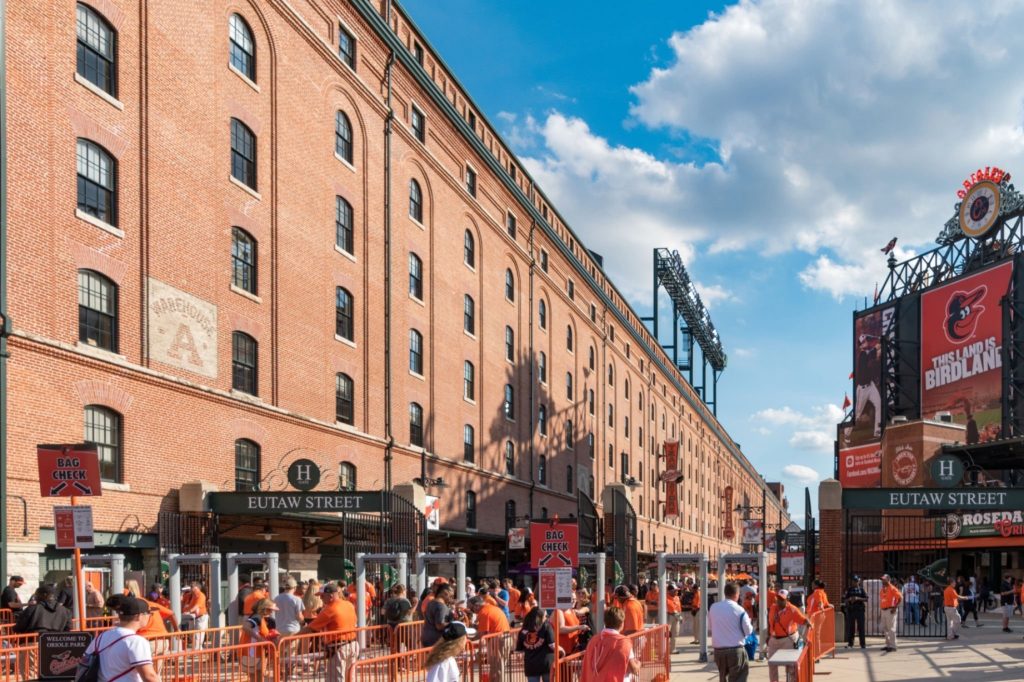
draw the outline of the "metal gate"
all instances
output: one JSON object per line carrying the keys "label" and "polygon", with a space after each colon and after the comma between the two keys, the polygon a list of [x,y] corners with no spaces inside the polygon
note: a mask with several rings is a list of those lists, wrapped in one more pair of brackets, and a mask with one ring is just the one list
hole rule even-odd
{"label": "metal gate", "polygon": [[598,544],[598,514],[594,503],[584,491],[578,490],[578,522],[580,551],[586,553],[594,552]]}
{"label": "metal gate", "polygon": [[622,569],[625,583],[636,583],[638,579],[637,558],[637,517],[627,497],[619,490],[611,488],[611,506],[606,508],[605,519],[605,551]]}
{"label": "metal gate", "polygon": [[[882,636],[879,596],[882,575],[887,573],[905,596],[897,615],[897,635],[911,637],[946,637],[946,623],[943,608],[942,591],[945,587],[949,564],[948,543],[944,530],[942,517],[884,515],[877,512],[872,514],[847,514],[847,546],[846,550],[847,588],[853,575],[861,577],[861,585],[868,595],[865,623],[868,636]],[[912,579],[917,589],[906,586]],[[917,591],[916,606],[912,598]]]}

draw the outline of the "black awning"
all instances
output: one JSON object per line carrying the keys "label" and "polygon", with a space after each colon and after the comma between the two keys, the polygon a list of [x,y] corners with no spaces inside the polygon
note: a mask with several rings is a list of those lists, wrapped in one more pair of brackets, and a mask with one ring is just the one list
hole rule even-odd
{"label": "black awning", "polygon": [[962,458],[965,464],[978,466],[982,468],[999,470],[1024,468],[1024,437],[1015,437],[974,444],[948,444],[943,446],[942,450],[944,454],[956,455]]}

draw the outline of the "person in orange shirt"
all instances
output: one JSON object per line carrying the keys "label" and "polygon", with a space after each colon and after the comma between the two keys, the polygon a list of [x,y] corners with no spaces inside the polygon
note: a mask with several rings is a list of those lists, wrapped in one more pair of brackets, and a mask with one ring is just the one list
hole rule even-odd
{"label": "person in orange shirt", "polygon": [[615,605],[607,609],[604,619],[604,629],[592,639],[588,645],[581,665],[580,682],[621,682],[629,676],[638,679],[640,672],[640,662],[634,657],[632,641],[620,633],[624,625],[625,615],[623,610]]}
{"label": "person in orange shirt", "polygon": [[360,651],[355,631],[357,624],[355,607],[348,601],[342,598],[339,588],[336,584],[328,583],[321,588],[320,596],[324,606],[314,620],[300,630],[300,634],[321,633],[325,650],[329,657],[327,668],[327,682],[346,682],[348,672],[357,659]]}
{"label": "person in orange shirt", "polygon": [[813,582],[814,589],[807,601],[806,614],[810,616],[829,607],[830,605],[825,589],[825,585],[824,581],[818,579]]}
{"label": "person in orange shirt", "polygon": [[[767,654],[769,661],[776,651],[797,648],[800,635],[799,630],[801,626],[809,626],[806,616],[794,605],[788,601],[788,591],[783,589],[776,592],[775,602],[770,607],[768,619],[769,636]],[[769,676],[770,682],[779,682],[778,665],[769,664]]]}
{"label": "person in orange shirt", "polygon": [[520,599],[518,609],[518,616],[520,620],[524,620],[526,616],[531,610],[537,606],[537,601],[532,590],[528,587],[524,587],[520,594]]}
{"label": "person in orange shirt", "polygon": [[667,586],[666,602],[667,620],[669,626],[670,638],[670,644],[669,649],[670,655],[676,653],[677,640],[682,622],[683,614],[681,597],[678,589],[675,584],[670,582]]}
{"label": "person in orange shirt", "polygon": [[687,596],[687,604],[683,609],[687,611],[690,622],[690,629],[694,637],[690,644],[700,644],[699,621],[699,614],[701,607],[701,598],[699,586],[695,584],[693,578],[687,578],[686,584]]}
{"label": "person in orange shirt", "polygon": [[890,576],[886,574],[881,577],[882,587],[880,593],[880,602],[882,626],[885,637],[886,645],[883,650],[889,652],[897,651],[896,628],[897,611],[902,601],[901,590],[892,584]]}
{"label": "person in orange shirt", "polygon": [[503,583],[505,588],[509,595],[508,604],[508,608],[511,618],[515,618],[519,609],[519,603],[521,592],[517,589],[515,587],[511,579],[506,578]]}
{"label": "person in orange shirt", "polygon": [[947,639],[958,639],[961,625],[961,619],[958,607],[959,601],[966,598],[959,595],[956,590],[952,576],[947,576],[947,584],[943,591],[943,603],[945,616],[948,622]]}
{"label": "person in orange shirt", "polygon": [[207,597],[202,591],[199,583],[194,581],[190,585],[190,590],[182,595],[181,610],[183,616],[187,614],[193,617],[197,633],[194,638],[194,649],[201,649],[205,636],[204,631],[209,627],[209,617],[207,609]]}
{"label": "person in orange shirt", "polygon": [[[267,618],[272,617],[274,612],[279,611],[276,605],[271,599],[264,599],[257,602],[252,608],[251,614],[242,621],[242,632],[239,639],[239,644],[253,644],[261,642],[275,642],[277,638],[277,632],[269,627]],[[267,667],[271,660],[266,648],[258,649],[252,646],[241,655],[240,664],[247,674],[250,682],[259,682],[268,678]]]}
{"label": "person in orange shirt", "polygon": [[490,681],[495,682],[504,682],[507,672],[506,668],[515,642],[510,632],[510,627],[507,616],[500,607],[488,603],[478,595],[470,599],[467,604],[469,609],[476,617],[476,628],[481,637],[492,635],[486,639],[486,652],[490,674]]}
{"label": "person in orange shirt", "polygon": [[622,635],[628,635],[640,631],[644,629],[644,619],[645,611],[644,606],[635,596],[627,586],[623,585],[619,585],[615,590],[615,598],[622,609],[624,613],[624,621],[622,629]]}
{"label": "person in orange shirt", "polygon": [[566,610],[556,609],[556,621],[558,645],[564,650],[567,656],[572,654],[576,651],[580,634],[589,630],[588,626],[581,623],[575,609],[576,603],[576,594],[571,592],[571,604]]}
{"label": "person in orange shirt", "polygon": [[253,608],[256,604],[264,599],[269,598],[267,591],[262,583],[261,579],[254,579],[252,591],[248,595],[244,597],[243,604],[243,616],[247,617],[253,614]]}
{"label": "person in orange shirt", "polygon": [[650,581],[646,592],[644,596],[644,600],[646,608],[647,623],[656,624],[658,615],[658,606],[660,594],[656,581]]}

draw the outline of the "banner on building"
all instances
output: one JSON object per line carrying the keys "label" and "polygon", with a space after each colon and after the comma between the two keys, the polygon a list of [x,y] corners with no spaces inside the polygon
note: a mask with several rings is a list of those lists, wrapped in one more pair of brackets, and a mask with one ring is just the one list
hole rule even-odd
{"label": "banner on building", "polygon": [[427,495],[425,496],[426,506],[424,513],[426,520],[426,526],[427,530],[440,530],[440,524],[439,520],[440,512],[440,497]]}
{"label": "banner on building", "polygon": [[525,549],[526,544],[525,540],[526,536],[526,528],[511,528],[508,532],[507,539],[509,551],[510,550],[520,549],[519,550]]}
{"label": "banner on building", "polygon": [[978,537],[1001,537],[1024,536],[1024,511],[1018,509],[1003,511],[950,513],[941,519],[936,519],[936,535],[943,535],[950,539]]}
{"label": "banner on building", "polygon": [[999,437],[1001,422],[1002,358],[1001,351],[1003,340],[1001,299],[1007,292],[1012,274],[1012,263],[1008,262],[927,292],[921,296],[921,417],[935,421],[942,413],[950,413],[954,422],[966,425],[965,440],[967,444],[991,441]]}
{"label": "banner on building", "polygon": [[763,543],[763,522],[759,519],[747,519],[742,521],[742,528],[743,532],[742,539],[742,544],[757,544],[759,545]]}
{"label": "banner on building", "polygon": [[882,397],[883,367],[883,336],[889,342],[894,342],[893,325],[895,306],[889,306],[857,317],[854,321],[854,364],[853,368],[854,388],[853,424],[843,428],[841,435],[840,448],[853,447],[879,441],[881,436],[883,412]]}
{"label": "banner on building", "polygon": [[666,484],[664,517],[666,521],[678,518],[679,512],[678,484],[682,477],[682,473],[679,469],[678,456],[679,441],[666,441],[664,445],[665,467],[662,477]]}
{"label": "banner on building", "polygon": [[733,521],[734,510],[733,505],[734,492],[732,486],[727,486],[724,491],[724,500],[723,511],[725,518],[723,525],[723,534],[726,539],[731,540],[735,537],[735,533]]}
{"label": "banner on building", "polygon": [[876,442],[839,450],[839,479],[844,489],[853,488],[878,488],[881,484],[881,469],[882,451],[880,442]]}

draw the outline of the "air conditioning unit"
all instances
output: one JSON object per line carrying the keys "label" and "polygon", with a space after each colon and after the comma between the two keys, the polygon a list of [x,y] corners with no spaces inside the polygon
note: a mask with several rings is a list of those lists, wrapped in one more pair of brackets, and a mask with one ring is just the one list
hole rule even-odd
{"label": "air conditioning unit", "polygon": [[891,418],[891,424],[901,424],[908,423],[908,418],[904,415],[896,415]]}
{"label": "air conditioning unit", "polygon": [[946,411],[947,412],[940,412],[936,413],[936,420],[941,422],[948,423],[952,423],[953,420],[950,412]]}

